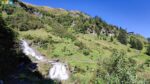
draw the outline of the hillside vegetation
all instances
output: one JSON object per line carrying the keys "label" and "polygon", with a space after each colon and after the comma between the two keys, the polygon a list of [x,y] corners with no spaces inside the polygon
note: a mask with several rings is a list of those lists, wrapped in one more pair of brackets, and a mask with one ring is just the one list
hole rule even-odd
{"label": "hillside vegetation", "polygon": [[[30,42],[32,47],[39,51],[49,59],[57,59],[61,60],[69,65],[70,73],[70,79],[64,82],[64,84],[104,84],[108,83],[113,84],[150,84],[150,59],[149,52],[150,48],[147,48],[149,44],[145,38],[140,35],[132,33],[129,33],[124,29],[120,27],[113,25],[107,23],[98,16],[92,17],[86,14],[79,11],[70,11],[62,9],[58,9],[45,7],[40,7],[27,4],[21,2],[17,2],[13,5],[3,5],[2,10],[2,15],[9,28],[10,28],[19,35],[15,39],[25,39]],[[47,67],[49,65],[39,64],[39,71],[45,78],[48,74]]]}

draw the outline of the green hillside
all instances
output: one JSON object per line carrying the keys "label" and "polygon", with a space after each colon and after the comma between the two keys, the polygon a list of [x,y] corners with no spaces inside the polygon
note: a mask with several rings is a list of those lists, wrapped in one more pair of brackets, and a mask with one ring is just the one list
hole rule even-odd
{"label": "green hillside", "polygon": [[[143,36],[132,33],[128,33],[125,29],[111,24],[109,24],[96,15],[96,17],[92,17],[86,14],[79,11],[68,11],[68,10],[52,8],[35,6],[27,4],[21,2],[17,2],[13,5],[3,5],[2,10],[2,16],[6,23],[8,27],[12,29],[18,35],[15,39],[24,39],[28,40],[31,44],[31,46],[40,52],[44,55],[49,59],[58,59],[68,64],[70,72],[70,76],[69,80],[62,82],[65,84],[107,84],[105,83],[112,84],[150,84],[150,56],[146,55],[147,50],[148,42]],[[39,63],[38,71],[45,77],[48,75],[48,71],[49,65],[44,65],[46,64]]]}

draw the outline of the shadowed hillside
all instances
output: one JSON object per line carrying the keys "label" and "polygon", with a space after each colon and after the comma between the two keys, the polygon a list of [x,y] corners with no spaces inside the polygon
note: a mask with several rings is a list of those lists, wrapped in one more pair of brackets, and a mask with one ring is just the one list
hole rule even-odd
{"label": "shadowed hillside", "polygon": [[[20,51],[19,46],[19,44],[16,38],[18,38],[17,37],[16,33],[9,28],[6,24],[2,18],[1,16],[0,18],[0,28],[1,26],[0,33],[0,80],[3,80],[4,84],[42,84],[53,83],[50,79],[44,79],[42,75],[38,71],[32,72],[33,71],[29,69],[31,65],[33,65],[32,61]],[[34,69],[37,67],[32,68]],[[47,80],[47,82],[45,81]]]}

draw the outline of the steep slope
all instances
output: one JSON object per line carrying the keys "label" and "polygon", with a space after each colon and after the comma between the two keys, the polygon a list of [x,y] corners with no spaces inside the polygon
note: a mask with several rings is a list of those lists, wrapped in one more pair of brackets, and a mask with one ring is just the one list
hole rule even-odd
{"label": "steep slope", "polygon": [[[99,17],[95,17],[93,18],[81,12],[77,11],[69,11],[62,9],[57,9],[45,7],[39,7],[27,4],[21,3],[23,2],[19,2],[14,5],[7,5],[3,6],[3,17],[7,23],[14,31],[18,32],[19,36],[18,39],[22,38],[27,40],[32,43],[30,45],[39,51],[49,59],[59,59],[69,64],[71,74],[71,78],[64,83],[75,83],[86,84],[90,82],[93,83],[118,83],[117,80],[125,83],[129,82],[119,78],[124,76],[128,79],[134,78],[129,83],[135,83],[135,81],[144,83],[148,82],[150,76],[149,67],[145,63],[146,60],[150,59],[150,57],[145,54],[145,46],[143,50],[137,50],[130,47],[130,37],[134,36],[144,43],[147,44],[146,39],[138,35],[132,34],[134,35],[129,35],[125,30],[116,26],[108,24]],[[122,45],[118,40],[121,30],[125,31],[125,35],[127,36],[127,45]],[[41,73],[46,77],[48,74],[47,70],[48,66],[41,63],[38,68]],[[121,66],[120,69],[114,69],[119,72],[110,72],[111,68]],[[127,70],[134,72],[128,76]],[[110,59],[119,60],[115,63]],[[118,79],[115,75],[111,74],[114,73],[118,75]],[[117,65],[116,64],[123,64],[128,66]],[[129,65],[134,65],[134,69],[131,70],[132,66]],[[121,59],[124,63],[119,63]],[[134,76],[138,76],[137,80]],[[119,53],[126,53],[126,55]],[[120,57],[123,55],[125,58]],[[113,56],[115,51],[115,57]],[[110,73],[110,76],[106,75]],[[137,81],[139,79],[142,81]],[[118,70],[125,70],[121,71]],[[111,79],[106,79],[109,78]]]}

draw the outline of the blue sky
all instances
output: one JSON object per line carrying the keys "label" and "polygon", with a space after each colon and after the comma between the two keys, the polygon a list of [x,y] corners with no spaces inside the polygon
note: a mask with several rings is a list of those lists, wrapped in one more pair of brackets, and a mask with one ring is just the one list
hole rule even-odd
{"label": "blue sky", "polygon": [[43,6],[47,6],[55,8],[63,8],[69,10],[78,10],[86,13],[92,16],[99,16],[104,20],[110,24],[114,24],[115,25],[120,26],[126,29],[130,32],[132,31],[136,33],[138,33],[146,37],[150,37],[150,0],[22,0],[22,1],[36,5]]}

